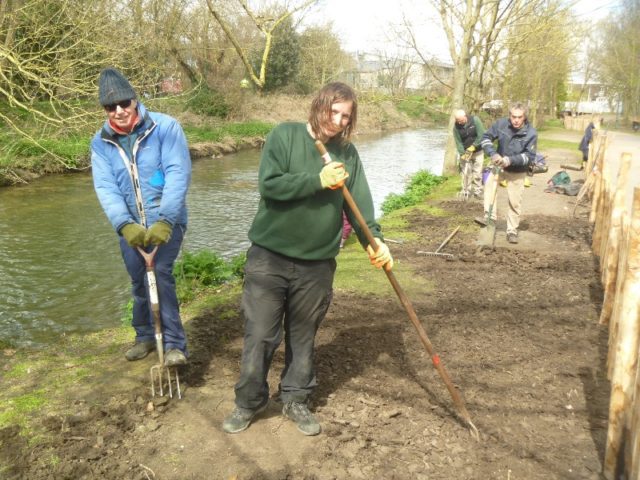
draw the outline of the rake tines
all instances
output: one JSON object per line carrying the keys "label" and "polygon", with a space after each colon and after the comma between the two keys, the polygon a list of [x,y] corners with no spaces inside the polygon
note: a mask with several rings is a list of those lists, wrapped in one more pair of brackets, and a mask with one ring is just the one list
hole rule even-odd
{"label": "rake tines", "polygon": [[443,253],[440,252],[444,247],[458,231],[460,229],[460,225],[454,229],[454,230],[441,244],[434,252],[422,251],[418,251],[415,253],[430,256],[435,256],[447,258],[454,258],[453,254]]}

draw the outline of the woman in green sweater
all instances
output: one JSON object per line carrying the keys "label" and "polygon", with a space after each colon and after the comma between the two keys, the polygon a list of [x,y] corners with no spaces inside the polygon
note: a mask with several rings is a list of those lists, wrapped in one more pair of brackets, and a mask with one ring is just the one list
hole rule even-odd
{"label": "woman in green sweater", "polygon": [[[345,84],[337,82],[322,87],[312,102],[308,123],[282,123],[268,135],[262,154],[259,169],[260,203],[248,236],[252,243],[247,254],[242,302],[245,330],[240,377],[235,387],[235,408],[223,423],[224,432],[235,433],[245,430],[256,415],[266,408],[269,397],[268,373],[274,353],[285,336],[285,366],[281,374],[279,397],[283,404],[283,414],[295,422],[299,431],[306,435],[317,435],[321,426],[308,408],[307,401],[317,383],[314,365],[314,344],[316,332],[328,309],[332,298],[332,286],[343,223],[342,212],[346,213],[363,247],[367,249],[372,264],[379,268],[392,268],[393,261],[388,248],[384,243],[379,224],[375,221],[372,197],[357,150],[350,141],[357,119],[357,99],[354,91]],[[349,189],[378,244],[371,249],[355,217],[344,201],[341,188],[345,184]],[[315,145],[316,139],[324,143],[333,161],[325,164]]]}

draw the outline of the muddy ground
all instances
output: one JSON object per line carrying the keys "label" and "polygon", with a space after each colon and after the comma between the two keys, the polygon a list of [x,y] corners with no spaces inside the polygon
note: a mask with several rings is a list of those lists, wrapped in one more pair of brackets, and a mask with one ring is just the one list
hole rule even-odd
{"label": "muddy ground", "polygon": [[[472,219],[483,210],[479,203],[445,200],[437,206],[455,215],[434,217],[416,210],[407,217],[419,239],[390,244],[397,263],[411,265],[431,288],[410,298],[432,342],[461,395],[481,438],[477,442],[471,435],[394,293],[378,296],[336,290],[334,301],[317,337],[317,364],[319,384],[313,398],[313,408],[324,429],[318,437],[304,437],[279,412],[281,407],[275,402],[244,432],[232,436],[222,432],[220,424],[232,407],[242,343],[242,324],[237,311],[211,311],[188,322],[192,363],[182,372],[184,399],[150,401],[146,371],[155,359],[128,373],[139,387],[113,390],[101,399],[85,397],[70,399],[74,414],[50,417],[45,422],[52,440],[31,449],[10,428],[2,431],[3,459],[12,458],[14,467],[7,478],[42,479],[448,479],[599,479],[605,444],[609,390],[605,367],[607,330],[597,324],[602,295],[596,264],[590,252],[590,231],[585,208],[579,207],[572,217],[574,197],[544,193],[544,184],[558,166],[551,161],[549,176],[538,176],[525,194],[521,243],[515,246],[504,242],[504,221],[499,222],[496,250],[479,250],[475,244],[479,232]],[[462,228],[442,251],[456,256],[451,260],[416,253],[433,251],[458,224]],[[276,389],[283,356],[281,351],[276,357],[269,384]],[[500,191],[499,217],[503,218],[505,188]],[[130,367],[121,359],[123,372]]]}

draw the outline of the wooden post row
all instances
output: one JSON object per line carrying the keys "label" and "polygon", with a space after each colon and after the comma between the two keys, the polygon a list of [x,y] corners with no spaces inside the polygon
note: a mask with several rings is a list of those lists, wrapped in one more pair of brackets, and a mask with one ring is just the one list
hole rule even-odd
{"label": "wooden post row", "polygon": [[627,188],[631,163],[631,153],[623,153],[621,157],[621,161],[613,200],[609,223],[607,245],[603,260],[603,271],[602,269],[604,299],[599,322],[602,325],[609,323],[613,305],[618,268],[618,260],[621,244],[622,234],[622,222],[624,217],[628,215],[627,210]]}
{"label": "wooden post row", "polygon": [[[636,383],[638,379],[637,363],[638,353],[638,338],[640,331],[639,313],[640,301],[640,188],[635,188],[632,211],[625,246],[626,265],[621,273],[624,277],[621,297],[616,303],[614,315],[618,318],[618,332],[616,344],[612,347],[616,348],[615,363],[613,370],[609,414],[609,423],[603,473],[607,479],[614,480],[624,432],[631,426],[629,423],[633,416],[631,411],[633,394],[637,389]],[[639,447],[634,444],[627,447],[634,450]],[[631,464],[638,461],[638,457],[633,457]],[[640,401],[637,396],[634,401]]]}

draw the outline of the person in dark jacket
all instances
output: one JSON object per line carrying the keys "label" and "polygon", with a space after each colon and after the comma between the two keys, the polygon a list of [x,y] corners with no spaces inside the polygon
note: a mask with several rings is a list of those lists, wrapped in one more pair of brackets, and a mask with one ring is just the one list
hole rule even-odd
{"label": "person in dark jacket", "polygon": [[[526,175],[530,164],[535,163],[537,144],[537,132],[534,127],[530,125],[527,119],[527,108],[523,103],[517,102],[510,106],[509,117],[497,120],[483,135],[481,145],[486,155],[490,157],[492,164],[501,168],[499,181],[507,181],[507,191],[509,207],[507,215],[507,223],[506,238],[509,243],[518,243],[518,230]],[[494,192],[492,188],[485,188],[484,201],[485,218],[477,219],[478,223],[485,224],[488,218],[490,206],[494,198]],[[492,219],[495,221],[497,217],[497,205],[494,205],[491,212]],[[493,145],[497,140],[497,150]]]}
{"label": "person in dark jacket", "polygon": [[99,76],[99,99],[107,118],[104,124],[91,141],[91,161],[94,187],[100,203],[115,232],[119,235],[120,250],[132,283],[133,307],[132,325],[136,332],[135,343],[125,354],[126,359],[131,361],[143,359],[156,348],[153,320],[147,293],[145,261],[137,249],[142,248],[149,252],[154,245],[159,245],[155,258],[155,270],[162,324],[166,367],[186,364],[187,349],[185,333],[180,317],[174,278],[172,272],[186,230],[187,220],[186,198],[191,176],[191,163],[186,138],[178,121],[166,115],[146,110],[127,79],[117,69],[105,68]]}
{"label": "person in dark jacket", "polygon": [[484,156],[480,144],[485,129],[480,119],[476,116],[468,116],[464,110],[461,109],[454,112],[455,122],[453,132],[460,164],[461,178],[462,186],[460,196],[465,200],[473,196],[478,199],[482,198],[482,173]]}
{"label": "person in dark jacket", "polygon": [[589,144],[591,143],[593,136],[593,131],[595,127],[594,123],[590,122],[586,128],[583,136],[578,147],[579,150],[582,151],[583,157],[583,162],[587,162],[589,153]]}
{"label": "person in dark jacket", "polygon": [[[375,221],[373,200],[358,152],[350,140],[357,118],[357,102],[355,92],[344,83],[334,82],[322,88],[312,102],[308,123],[282,123],[268,134],[261,157],[259,169],[259,206],[248,236],[252,243],[247,253],[241,309],[246,323],[240,377],[235,386],[235,408],[223,422],[222,429],[228,433],[238,433],[248,428],[253,418],[265,408],[269,400],[268,373],[275,351],[285,337],[285,365],[280,377],[279,398],[283,404],[282,413],[295,423],[299,431],[306,435],[317,435],[321,427],[308,407],[308,399],[317,383],[314,365],[314,344],[316,332],[326,314],[332,299],[332,285],[343,228],[342,211],[346,214],[362,246],[367,249],[372,264],[379,268],[391,269],[393,260],[383,238],[379,224]],[[351,193],[378,245],[370,246],[353,213],[346,205],[341,188],[345,184]],[[324,163],[315,146],[316,139],[324,143],[331,158],[330,162]]]}

